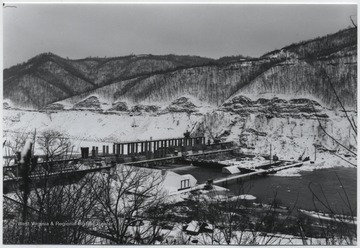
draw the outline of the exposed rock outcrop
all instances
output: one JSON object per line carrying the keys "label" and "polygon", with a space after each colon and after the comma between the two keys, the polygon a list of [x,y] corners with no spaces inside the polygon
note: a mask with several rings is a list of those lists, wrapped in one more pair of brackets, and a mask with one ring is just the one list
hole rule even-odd
{"label": "exposed rock outcrop", "polygon": [[167,108],[168,111],[171,112],[185,112],[190,113],[195,112],[197,111],[197,107],[189,98],[185,97],[180,97],[172,102]]}
{"label": "exposed rock outcrop", "polygon": [[73,107],[74,110],[85,110],[83,109],[90,110],[98,110],[96,111],[102,110],[101,108],[101,104],[97,96],[92,96],[88,98],[75,104]]}
{"label": "exposed rock outcrop", "polygon": [[142,105],[138,104],[140,105],[136,105],[131,108],[131,112],[157,112],[160,108],[159,106],[153,105]]}
{"label": "exposed rock outcrop", "polygon": [[113,103],[111,109],[110,107],[109,111],[123,111],[121,112],[127,111],[129,110],[126,102],[117,102]]}
{"label": "exposed rock outcrop", "polygon": [[3,102],[3,109],[11,109],[11,105],[10,107],[9,103],[5,102]]}
{"label": "exposed rock outcrop", "polygon": [[65,109],[64,105],[59,103],[55,103],[47,105],[41,110],[57,111],[60,111]]}
{"label": "exposed rock outcrop", "polygon": [[236,96],[223,104],[221,109],[227,112],[231,112],[243,116],[249,116],[250,114],[261,113],[267,116],[267,118],[280,117],[290,117],[299,118],[303,117],[307,118],[314,117],[327,117],[326,113],[322,113],[323,107],[319,103],[313,100],[302,98],[286,100],[275,97],[271,99],[260,98],[256,100],[252,101],[251,99],[244,96]]}

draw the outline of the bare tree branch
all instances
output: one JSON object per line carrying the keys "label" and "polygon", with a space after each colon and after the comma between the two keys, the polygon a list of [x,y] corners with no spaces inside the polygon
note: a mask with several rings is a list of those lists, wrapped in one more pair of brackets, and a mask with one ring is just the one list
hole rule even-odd
{"label": "bare tree branch", "polygon": [[352,23],[355,28],[357,28],[357,26],[352,18],[353,15],[351,15],[349,16]]}
{"label": "bare tree branch", "polygon": [[347,151],[354,155],[355,156],[357,156],[357,153],[353,152],[352,150],[341,143],[326,131],[326,130],[323,126],[319,118],[316,113],[316,111],[313,105],[311,105],[315,114],[315,118],[317,119],[319,126],[325,134],[329,137],[336,143]]}
{"label": "bare tree branch", "polygon": [[356,134],[357,134],[357,130],[353,123],[348,115],[348,114],[345,108],[336,91],[332,83],[331,79],[328,75],[325,69],[322,69],[321,72],[323,76],[325,76],[330,85],[333,92],[337,100],[345,114],[347,119],[350,124],[352,128],[355,133]]}

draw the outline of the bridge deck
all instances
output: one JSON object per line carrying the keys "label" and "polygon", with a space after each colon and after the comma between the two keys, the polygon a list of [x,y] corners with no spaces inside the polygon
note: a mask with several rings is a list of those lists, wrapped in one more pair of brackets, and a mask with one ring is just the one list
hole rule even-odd
{"label": "bridge deck", "polygon": [[[84,169],[75,169],[67,168],[52,172],[46,175],[51,177],[62,176],[73,173],[89,173],[101,170],[110,168],[112,166],[97,166],[99,167]],[[122,163],[118,165],[130,165],[128,166],[135,165],[133,166],[140,165],[150,163],[154,163],[158,162],[165,161],[182,158],[182,156],[172,156],[170,157],[160,158],[145,160],[130,162]],[[204,152],[191,154],[186,154],[185,157],[192,157],[196,156],[214,154],[218,153],[231,151],[239,148],[233,148],[231,149],[227,149],[211,151]],[[21,179],[21,177],[16,177],[12,178],[5,178],[3,179],[4,183],[15,181],[17,181]],[[35,173],[29,176],[34,179],[44,177],[45,174],[39,173]],[[78,158],[70,160],[54,161],[54,163],[59,162],[61,163],[73,161],[79,161],[79,159]],[[4,170],[13,169],[17,168],[17,165],[15,165],[11,166],[4,167],[3,166]]]}
{"label": "bridge deck", "polygon": [[285,169],[294,167],[299,166],[303,164],[303,162],[298,162],[300,163],[296,163],[289,165],[278,167],[265,170],[259,170],[257,171],[244,174],[235,175],[224,178],[223,178],[216,180],[213,181],[214,184],[218,184],[227,181],[229,181],[241,178],[249,177],[255,175],[257,175],[265,173],[269,173],[279,171]]}
{"label": "bridge deck", "polygon": [[121,164],[126,165],[132,165],[143,164],[147,163],[163,161],[175,159],[181,158],[183,156],[172,156],[170,157],[160,158],[145,160],[136,161],[132,162],[121,163]]}
{"label": "bridge deck", "polygon": [[[105,169],[109,169],[113,166],[105,166],[101,167],[98,167],[86,169],[70,170],[65,170],[61,171],[53,172],[46,174],[47,175],[41,173],[30,175],[29,178],[34,179],[42,179],[46,176],[47,177],[54,177],[65,176],[76,173],[88,173],[98,171]],[[22,177],[16,177],[12,178],[4,178],[3,181],[5,183],[13,182],[18,181],[22,179]]]}
{"label": "bridge deck", "polygon": [[209,151],[200,153],[195,153],[187,155],[185,156],[188,157],[192,157],[204,155],[214,154],[219,153],[231,151],[239,149],[238,147],[236,148],[222,149],[213,151]]}
{"label": "bridge deck", "polygon": [[[266,170],[263,170],[244,174],[240,174],[227,177],[219,179],[213,181],[213,184],[218,184],[223,182],[235,180],[236,179],[249,177],[254,175],[258,175],[264,173],[269,173],[274,171],[278,171],[289,168],[298,166],[303,165],[304,162],[299,162],[293,164],[279,167]],[[185,189],[187,190],[183,190],[180,192],[185,192],[202,189],[207,185],[204,183],[195,186],[191,188]]]}

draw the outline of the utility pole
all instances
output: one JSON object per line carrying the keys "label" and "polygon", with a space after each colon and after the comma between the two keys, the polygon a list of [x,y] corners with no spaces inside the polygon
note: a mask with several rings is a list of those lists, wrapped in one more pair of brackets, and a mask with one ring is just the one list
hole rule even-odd
{"label": "utility pole", "polygon": [[22,223],[23,221],[22,232],[21,243],[24,244],[25,242],[25,231],[27,215],[27,204],[30,191],[30,180],[29,176],[30,170],[31,154],[32,148],[32,144],[30,140],[27,140],[23,149],[20,156],[20,175],[22,179],[21,182],[20,187],[20,191],[23,191],[23,198],[24,206],[22,210]]}
{"label": "utility pole", "polygon": [[32,155],[34,155],[35,144],[36,140],[36,127],[35,129],[33,138],[32,147]]}

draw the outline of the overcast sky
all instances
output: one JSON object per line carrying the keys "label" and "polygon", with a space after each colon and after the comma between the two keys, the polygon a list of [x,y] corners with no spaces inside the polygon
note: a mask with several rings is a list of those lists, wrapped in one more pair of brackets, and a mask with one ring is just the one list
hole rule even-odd
{"label": "overcast sky", "polygon": [[240,4],[214,5],[195,5],[191,4],[175,5],[160,5],[156,4],[136,5],[113,4],[109,5],[92,4],[33,4],[21,5],[17,4],[16,8],[10,7],[3,9],[4,27],[4,68],[23,62],[40,53],[47,52],[52,52],[58,55],[75,59],[91,56],[107,57],[133,54],[162,54],[197,55],[215,58],[225,56],[242,54],[252,56],[260,56],[269,51],[300,41],[338,31],[351,25],[349,15],[356,15],[356,5],[247,5]]}

